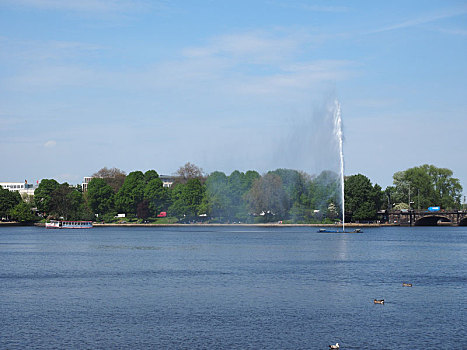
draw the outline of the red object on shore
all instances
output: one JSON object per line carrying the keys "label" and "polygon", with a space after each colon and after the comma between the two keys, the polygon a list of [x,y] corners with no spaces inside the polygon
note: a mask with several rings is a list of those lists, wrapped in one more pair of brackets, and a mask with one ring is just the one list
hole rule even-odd
{"label": "red object on shore", "polygon": [[167,215],[167,213],[165,212],[161,212],[156,216],[159,217],[166,217]]}

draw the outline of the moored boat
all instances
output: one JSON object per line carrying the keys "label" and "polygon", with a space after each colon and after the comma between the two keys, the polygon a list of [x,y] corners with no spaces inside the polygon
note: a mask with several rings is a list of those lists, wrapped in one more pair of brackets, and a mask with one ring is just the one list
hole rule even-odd
{"label": "moored boat", "polygon": [[64,228],[71,229],[80,229],[91,228],[93,227],[92,222],[93,221],[76,221],[56,220],[50,220],[52,221],[46,223],[45,226],[47,228],[60,229]]}

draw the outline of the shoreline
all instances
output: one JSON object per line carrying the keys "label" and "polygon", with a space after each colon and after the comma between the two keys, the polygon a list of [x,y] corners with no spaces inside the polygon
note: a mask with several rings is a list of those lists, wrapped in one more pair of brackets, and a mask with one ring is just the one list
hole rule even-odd
{"label": "shoreline", "polygon": [[[93,223],[93,227],[334,227],[339,228],[343,225],[327,224],[284,224],[274,223],[252,224],[218,224],[214,223],[180,224],[168,224],[146,223]],[[364,227],[368,228],[373,227],[379,227],[398,226],[400,225],[388,224],[367,224],[349,223],[344,226],[355,228],[360,227],[360,228]],[[46,225],[43,223],[35,223],[34,226],[43,227]]]}

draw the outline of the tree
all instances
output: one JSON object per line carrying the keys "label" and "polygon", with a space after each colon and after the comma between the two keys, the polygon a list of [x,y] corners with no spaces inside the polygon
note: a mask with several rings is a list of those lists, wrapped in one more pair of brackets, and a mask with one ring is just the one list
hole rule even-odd
{"label": "tree", "polygon": [[231,215],[231,200],[229,194],[229,188],[228,177],[222,172],[216,171],[209,175],[206,181],[206,189],[204,198],[205,200],[204,204],[206,205],[203,209],[209,211],[210,216],[218,218],[219,221],[228,221]]}
{"label": "tree", "polygon": [[155,177],[146,177],[145,173],[145,177],[150,179],[146,184],[144,188],[144,192],[143,197],[147,201],[150,215],[153,214],[157,215],[161,211],[167,209],[168,204],[169,200],[169,196],[167,188],[163,187],[163,183],[159,176]]}
{"label": "tree", "polygon": [[20,194],[16,191],[9,191],[8,189],[4,189],[1,185],[0,187],[0,218],[4,218],[3,217],[7,218],[9,215],[10,210],[11,210],[20,203],[22,202]]}
{"label": "tree", "polygon": [[118,192],[115,197],[115,205],[118,211],[123,213],[127,213],[136,214],[137,205],[144,199],[144,189],[145,185],[144,178],[144,174],[140,171],[135,171],[129,173],[125,180],[123,185]]}
{"label": "tree", "polygon": [[113,189],[114,193],[117,193],[122,186],[125,180],[126,174],[125,172],[117,168],[110,168],[104,167],[92,175],[92,177],[96,178],[100,178],[104,179],[107,184]]}
{"label": "tree", "polygon": [[286,193],[283,188],[281,179],[277,174],[268,173],[255,181],[246,196],[250,210],[255,214],[264,216],[266,222],[275,219],[279,220],[283,218],[287,212],[288,198]]}
{"label": "tree", "polygon": [[200,180],[196,178],[197,179],[189,179],[186,184],[179,184],[175,186],[172,192],[173,198],[172,197],[173,203],[169,209],[169,214],[185,221],[193,220],[198,216],[205,189]]}
{"label": "tree", "polygon": [[[307,195],[302,196],[301,201],[310,205],[315,210],[317,210],[318,219],[321,220],[323,216],[326,216],[328,208],[331,203],[335,205],[341,202],[339,175],[331,171],[322,171],[319,175],[311,180]],[[339,211],[341,210],[339,205]]]}
{"label": "tree", "polygon": [[38,218],[34,214],[32,210],[32,205],[28,203],[24,202],[22,202],[18,204],[10,211],[11,218],[15,220],[16,221],[23,223],[27,223],[37,221]]}
{"label": "tree", "polygon": [[178,177],[175,182],[182,183],[186,183],[190,179],[198,179],[202,182],[204,182],[205,178],[205,176],[203,172],[203,169],[189,162],[188,162],[183,166],[182,166],[177,170],[176,174]]}
{"label": "tree", "polygon": [[371,220],[375,219],[378,211],[381,207],[382,203],[383,193],[380,186],[376,184],[373,186],[369,178],[361,174],[358,174],[347,177],[345,181],[345,210],[352,213],[352,220]]}
{"label": "tree", "polygon": [[52,193],[59,187],[59,183],[53,179],[43,179],[34,193],[34,201],[38,212],[42,213],[49,214],[51,209],[50,205]]}
{"label": "tree", "polygon": [[450,169],[442,168],[438,168],[433,165],[426,165],[410,168],[404,171],[396,172],[393,176],[394,187],[391,191],[393,195],[393,203],[410,203],[412,208],[426,208],[430,206],[440,206],[447,209],[459,208],[462,188],[458,179],[452,177],[453,173]]}
{"label": "tree", "polygon": [[67,182],[61,184],[52,192],[50,196],[49,209],[49,214],[50,214],[59,218],[63,217],[66,220],[74,220],[81,219],[84,209],[84,202],[83,198],[82,193],[78,191],[75,187],[71,187]]}
{"label": "tree", "polygon": [[94,178],[89,182],[86,194],[88,204],[91,210],[95,214],[104,215],[114,210],[114,199],[115,195],[113,190],[111,186],[102,178]]}

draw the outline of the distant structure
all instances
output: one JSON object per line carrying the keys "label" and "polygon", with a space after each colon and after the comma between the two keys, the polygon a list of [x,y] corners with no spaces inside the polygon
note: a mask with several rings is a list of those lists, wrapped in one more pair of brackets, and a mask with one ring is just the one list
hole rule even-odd
{"label": "distant structure", "polygon": [[5,189],[7,189],[10,191],[16,191],[20,193],[20,195],[26,194],[27,195],[34,195],[34,191],[38,187],[33,184],[29,184],[26,179],[24,182],[0,182],[0,186]]}
{"label": "distant structure", "polygon": [[92,178],[93,180],[93,177],[92,177],[84,177],[83,182],[81,185],[82,191],[85,192],[87,191],[88,185]]}
{"label": "distant structure", "polygon": [[[173,184],[177,176],[163,175],[159,175],[159,177],[162,181],[163,183],[163,187],[170,188]],[[87,191],[89,182],[95,177],[84,177],[81,185],[83,193]]]}
{"label": "distant structure", "polygon": [[172,186],[176,178],[176,176],[164,175],[159,175],[159,177],[162,181],[163,183],[163,187],[167,187],[168,188]]}

